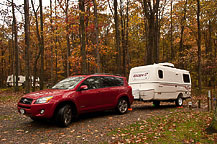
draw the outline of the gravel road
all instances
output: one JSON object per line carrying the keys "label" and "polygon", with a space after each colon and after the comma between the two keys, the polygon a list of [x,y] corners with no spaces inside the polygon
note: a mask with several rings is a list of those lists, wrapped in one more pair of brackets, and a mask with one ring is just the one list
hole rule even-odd
{"label": "gravel road", "polygon": [[37,122],[33,121],[29,118],[18,113],[16,108],[16,104],[0,104],[0,143],[5,144],[3,143],[22,144],[31,143],[35,144],[44,143],[49,144],[53,143],[76,144],[89,143],[93,144],[98,143],[111,143],[117,141],[119,137],[114,137],[110,132],[116,129],[125,127],[130,124],[132,124],[139,120],[144,120],[151,116],[156,115],[165,115],[177,108],[172,104],[166,104],[158,108],[154,108],[151,103],[135,102],[132,106],[132,111],[130,111],[124,115],[118,115],[113,111],[100,112],[85,114],[80,116],[78,120],[74,122],[67,128],[61,128],[57,126],[52,122]]}

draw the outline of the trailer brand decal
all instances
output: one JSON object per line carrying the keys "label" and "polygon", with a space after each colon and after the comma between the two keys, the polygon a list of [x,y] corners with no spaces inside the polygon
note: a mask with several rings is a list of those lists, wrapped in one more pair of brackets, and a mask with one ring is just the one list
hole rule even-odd
{"label": "trailer brand decal", "polygon": [[142,72],[138,73],[135,73],[133,76],[133,80],[143,80],[148,79],[149,73],[147,72]]}

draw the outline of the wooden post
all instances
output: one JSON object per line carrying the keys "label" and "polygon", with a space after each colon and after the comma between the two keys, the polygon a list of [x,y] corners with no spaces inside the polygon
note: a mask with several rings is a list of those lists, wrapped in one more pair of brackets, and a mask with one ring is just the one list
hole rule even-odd
{"label": "wooden post", "polygon": [[201,100],[199,98],[198,103],[198,108],[201,108]]}
{"label": "wooden post", "polygon": [[210,101],[211,105],[211,112],[213,109],[213,96],[212,89],[210,93],[211,93],[210,100],[211,98],[211,103]]}
{"label": "wooden post", "polygon": [[192,101],[188,102],[189,109],[192,110],[192,102],[190,102]]}
{"label": "wooden post", "polygon": [[209,89],[208,94],[208,112],[210,109],[210,101],[211,93]]}

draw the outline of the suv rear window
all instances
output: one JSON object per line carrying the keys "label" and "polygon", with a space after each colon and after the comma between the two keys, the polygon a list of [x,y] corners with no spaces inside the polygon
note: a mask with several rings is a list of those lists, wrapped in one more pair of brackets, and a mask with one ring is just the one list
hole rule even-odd
{"label": "suv rear window", "polygon": [[110,76],[104,76],[106,77],[102,77],[102,87],[108,87],[123,86],[124,85],[123,78],[112,77]]}
{"label": "suv rear window", "polygon": [[188,74],[183,74],[183,81],[186,83],[190,83],[190,78]]}

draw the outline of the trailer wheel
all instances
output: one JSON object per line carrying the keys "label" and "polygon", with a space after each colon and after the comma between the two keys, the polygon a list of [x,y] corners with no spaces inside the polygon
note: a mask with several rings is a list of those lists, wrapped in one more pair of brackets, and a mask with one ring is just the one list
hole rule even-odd
{"label": "trailer wheel", "polygon": [[179,95],[175,102],[176,104],[176,106],[182,106],[183,104],[183,99],[181,95]]}
{"label": "trailer wheel", "polygon": [[153,101],[154,108],[155,107],[159,107],[160,105],[160,101]]}

